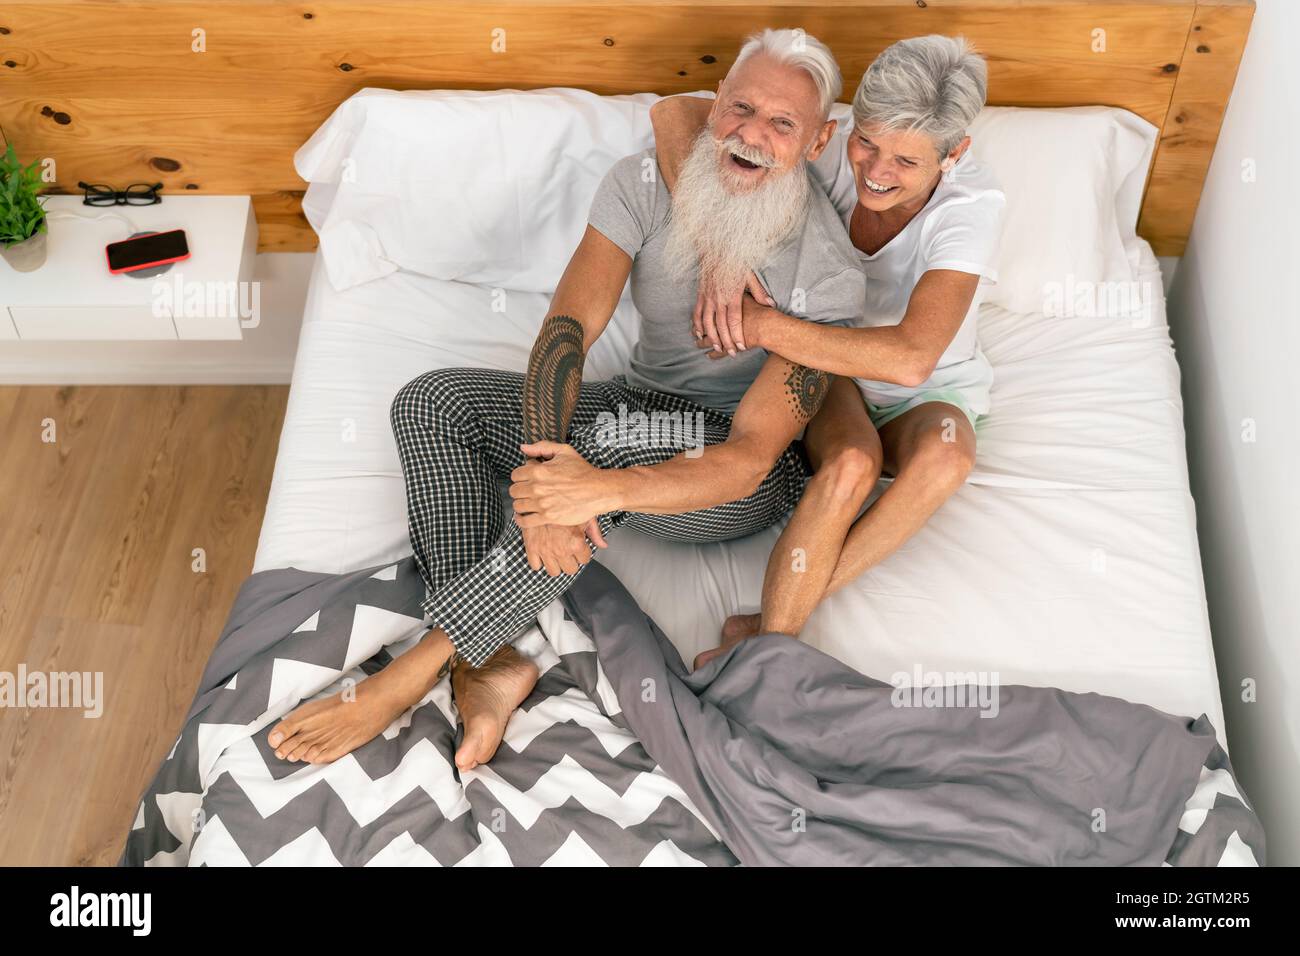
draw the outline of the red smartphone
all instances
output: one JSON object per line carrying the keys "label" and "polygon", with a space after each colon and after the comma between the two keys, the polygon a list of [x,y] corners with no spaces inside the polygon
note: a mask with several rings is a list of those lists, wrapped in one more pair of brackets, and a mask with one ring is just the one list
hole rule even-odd
{"label": "red smartphone", "polygon": [[178,229],[165,232],[147,234],[108,244],[106,250],[110,273],[129,272],[179,261],[189,258],[190,254],[184,230]]}

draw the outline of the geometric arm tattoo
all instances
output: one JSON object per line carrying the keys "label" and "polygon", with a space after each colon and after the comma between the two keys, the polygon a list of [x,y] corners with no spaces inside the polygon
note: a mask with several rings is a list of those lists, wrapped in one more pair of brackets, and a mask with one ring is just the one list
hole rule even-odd
{"label": "geometric arm tattoo", "polygon": [[794,363],[788,363],[789,373],[785,380],[787,388],[787,401],[794,412],[797,420],[805,423],[813,417],[822,405],[827,393],[831,376],[825,372]]}
{"label": "geometric arm tattoo", "polygon": [[584,334],[582,324],[566,314],[549,317],[544,323],[533,347],[524,381],[522,401],[524,438],[530,443],[546,440],[564,443],[568,430],[568,425],[578,399],[585,357],[583,348]]}

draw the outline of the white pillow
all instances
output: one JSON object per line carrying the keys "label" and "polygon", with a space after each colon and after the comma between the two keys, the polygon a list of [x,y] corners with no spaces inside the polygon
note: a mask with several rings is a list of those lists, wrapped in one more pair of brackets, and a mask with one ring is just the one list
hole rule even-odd
{"label": "white pillow", "polygon": [[660,98],[655,94],[603,97],[581,90],[560,88],[534,91],[392,91],[366,88],[345,101],[295,154],[295,169],[310,184],[303,201],[305,215],[319,236],[321,254],[331,283],[338,291],[401,269],[429,276],[524,291],[552,293],[584,230],[590,202],[602,177],[618,159],[653,144],[648,108]]}
{"label": "white pillow", "polygon": [[972,155],[993,170],[1008,198],[998,261],[999,282],[988,289],[985,300],[1017,313],[1051,313],[1072,295],[1087,289],[1103,292],[1105,284],[1137,281],[1128,248],[1134,243],[1140,203],[1158,131],[1155,126],[1128,111],[1110,107],[1045,108],[985,107],[970,129]]}
{"label": "white pillow", "polygon": [[[320,250],[330,282],[338,291],[401,269],[437,278],[551,294],[582,234],[592,197],[603,175],[617,159],[653,144],[648,110],[660,98],[653,94],[603,97],[578,89],[554,88],[534,91],[414,91],[362,90],[342,103],[295,156],[295,169],[310,183],[302,206],[320,239]],[[992,167],[1007,195],[1007,212],[997,264],[1000,281],[989,288],[985,299],[1017,313],[1043,313],[1053,288],[1135,280],[1126,246],[1135,241],[1136,220],[1157,129],[1128,111],[1106,107],[1047,109],[988,107],[971,126],[973,156]],[[837,103],[832,116],[848,123],[849,107]]]}

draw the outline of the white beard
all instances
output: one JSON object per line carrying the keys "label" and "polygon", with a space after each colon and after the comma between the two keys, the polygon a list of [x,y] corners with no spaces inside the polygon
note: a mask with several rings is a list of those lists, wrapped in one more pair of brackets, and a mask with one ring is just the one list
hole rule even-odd
{"label": "white beard", "polygon": [[683,282],[698,276],[701,286],[732,290],[742,287],[748,273],[762,267],[769,254],[803,224],[808,208],[810,186],[802,159],[787,173],[771,173],[758,187],[742,192],[728,192],[724,181],[727,174],[718,161],[721,152],[733,152],[752,162],[771,166],[771,159],[732,138],[717,140],[707,128],[698,136],[684,164],[672,196],[671,222],[665,252],[668,271]]}

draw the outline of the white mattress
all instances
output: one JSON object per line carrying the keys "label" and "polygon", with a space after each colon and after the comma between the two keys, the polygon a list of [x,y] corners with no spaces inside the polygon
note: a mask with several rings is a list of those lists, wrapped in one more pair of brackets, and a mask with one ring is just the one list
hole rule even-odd
{"label": "white mattress", "polygon": [[[1134,252],[1157,301],[1145,329],[1128,320],[1019,316],[986,305],[979,337],[996,370],[991,413],[980,425],[977,466],[969,481],[903,549],[822,604],[807,625],[804,640],[883,681],[898,671],[996,672],[1004,684],[1023,683],[1114,695],[1192,717],[1206,712],[1225,738],[1185,457],[1178,369],[1165,323],[1158,265],[1144,242]],[[494,300],[492,291],[400,272],[338,294],[331,288],[318,259],[313,274],[282,436],[254,570],[288,566],[328,573],[363,568],[409,555],[403,480],[387,418],[397,388],[431,367],[470,365],[522,369],[548,299],[516,292]],[[779,528],[726,544],[685,545],[623,532],[601,556],[688,660],[716,642],[719,625],[729,613],[757,610],[764,565]],[[635,323],[627,300],[587,361],[588,378],[606,378],[622,369]]]}

